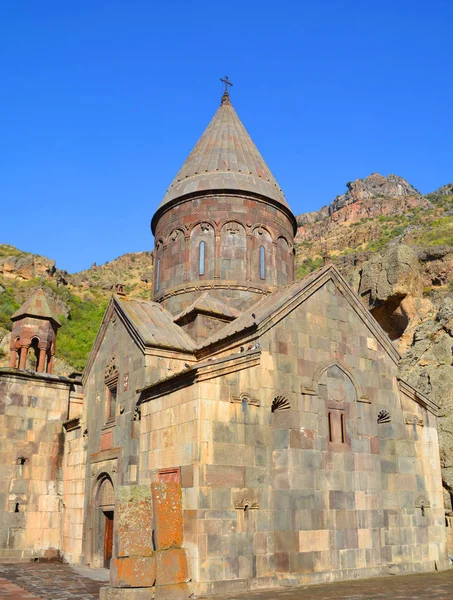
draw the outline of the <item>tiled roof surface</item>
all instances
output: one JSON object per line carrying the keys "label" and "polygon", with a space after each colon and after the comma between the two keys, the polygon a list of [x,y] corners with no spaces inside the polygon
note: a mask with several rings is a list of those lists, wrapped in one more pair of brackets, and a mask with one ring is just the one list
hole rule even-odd
{"label": "tiled roof surface", "polygon": [[329,278],[333,278],[337,285],[341,285],[344,294],[360,316],[391,356],[397,361],[400,357],[398,352],[386,333],[380,326],[338,270],[332,265],[327,265],[321,269],[269,295],[250,307],[236,319],[211,335],[208,339],[198,346],[197,350],[208,347],[235,334],[257,326],[276,313],[293,299],[296,299],[299,294],[306,292],[310,293],[310,288],[314,291]]}
{"label": "tiled roof surface", "polygon": [[223,302],[206,291],[190,305],[178,315],[174,319],[175,322],[179,321],[180,319],[194,311],[203,312],[222,316],[233,319],[239,316],[241,313],[233,308],[229,307]]}
{"label": "tiled roof surface", "polygon": [[211,190],[215,191],[230,190],[250,192],[269,198],[290,209],[278,184],[236,113],[229,100],[229,96],[225,97],[210,123],[171,184],[158,210],[177,198],[193,193]]}
{"label": "tiled roof surface", "polygon": [[154,302],[138,299],[131,299],[121,296],[115,296],[116,301],[130,322],[134,327],[142,339],[144,344],[147,346],[165,347],[192,352],[195,347],[195,343],[189,335],[177,325],[173,321],[173,316],[159,304]]}
{"label": "tiled roof surface", "polygon": [[200,347],[208,346],[254,326],[258,325],[272,314],[294,296],[314,279],[319,276],[320,272],[306,277],[265,297],[245,311],[242,315],[209,337]]}
{"label": "tiled roof surface", "polygon": [[14,321],[21,317],[28,316],[46,319],[51,319],[60,326],[60,324],[55,313],[51,308],[47,297],[42,289],[39,289],[34,292],[20,308],[12,315],[11,320]]}

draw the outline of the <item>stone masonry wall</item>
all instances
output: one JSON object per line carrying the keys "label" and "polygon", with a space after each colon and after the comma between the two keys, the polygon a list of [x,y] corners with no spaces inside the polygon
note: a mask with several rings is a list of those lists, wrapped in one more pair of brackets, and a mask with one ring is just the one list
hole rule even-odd
{"label": "stone masonry wall", "polygon": [[0,432],[2,440],[0,458],[0,557],[10,558],[57,557],[61,548],[61,515],[62,501],[61,464],[63,437],[62,424],[67,417],[69,394],[71,383],[66,379],[55,376],[2,369],[0,373]]}
{"label": "stone masonry wall", "polygon": [[80,564],[83,553],[83,534],[85,491],[86,450],[85,443],[86,439],[83,435],[82,425],[78,426],[65,432],[63,464],[63,499],[64,505],[62,527],[62,555],[65,561],[71,564]]}
{"label": "stone masonry wall", "polygon": [[[260,337],[261,353],[259,366],[243,367],[199,382],[199,442],[200,465],[196,483],[185,512],[192,574],[198,593],[242,590],[252,587],[275,585],[279,581],[295,584],[377,575],[383,573],[446,567],[445,536],[435,417],[411,398],[402,399],[396,376],[396,365],[336,286],[331,281]],[[185,389],[171,393],[171,410],[161,411],[162,427],[157,445],[174,438],[168,431],[173,418],[196,392]],[[181,449],[169,455],[168,466],[182,464],[183,455]],[[150,401],[168,409],[170,395]],[[408,414],[418,415],[417,427],[407,423]],[[184,447],[185,438],[180,437],[179,447]],[[340,425],[344,418],[343,441]],[[332,420],[329,434],[329,412]]]}
{"label": "stone masonry wall", "polygon": [[[161,302],[173,314],[181,313],[199,293],[198,289],[226,289],[235,291],[230,300],[232,306],[241,310],[249,306],[264,293],[286,285],[294,280],[293,230],[289,217],[281,210],[265,202],[238,195],[219,194],[181,202],[164,213],[157,223],[155,234],[154,300]],[[264,277],[260,269],[259,252],[262,245],[265,253]],[[204,267],[200,273],[200,245],[204,243]],[[222,300],[227,299],[222,290]]]}
{"label": "stone masonry wall", "polygon": [[[142,413],[141,409],[135,410],[138,397],[137,390],[147,383],[168,375],[175,369],[180,369],[184,358],[176,353],[147,349],[146,352],[141,348],[120,316],[115,310],[106,317],[108,322],[104,336],[84,382],[87,462],[85,486],[85,515],[83,560],[93,566],[102,566],[102,521],[99,517],[100,508],[97,504],[99,488],[104,477],[108,477],[114,486],[138,483],[139,459],[143,468],[144,454],[139,454],[139,442]],[[117,393],[114,415],[108,418],[109,386],[115,385]],[[107,385],[112,379],[112,375],[116,383]]]}

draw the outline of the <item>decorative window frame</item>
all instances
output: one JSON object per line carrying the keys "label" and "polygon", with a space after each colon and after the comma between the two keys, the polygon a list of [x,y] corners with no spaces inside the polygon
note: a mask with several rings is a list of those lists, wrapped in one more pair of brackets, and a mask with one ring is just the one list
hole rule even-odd
{"label": "decorative window frame", "polygon": [[[350,420],[350,403],[338,402],[331,400],[327,400],[326,405],[326,431],[327,447],[328,451],[337,452],[347,452],[351,451],[351,441],[348,432],[348,423]],[[339,421],[343,439],[340,441],[334,440],[336,439],[331,440],[331,415],[335,414]]]}
{"label": "decorative window frame", "polygon": [[[108,425],[113,424],[116,420],[117,411],[119,396],[119,372],[116,365],[116,359],[114,355],[107,364],[104,373],[104,384],[106,388],[106,395],[104,419],[105,424]],[[115,398],[114,408],[112,411],[113,397]]]}
{"label": "decorative window frame", "polygon": [[244,393],[237,396],[231,398],[230,402],[233,403],[238,403],[242,404],[245,400],[247,404],[248,405],[260,407],[260,400],[255,398],[251,398],[249,394],[245,393]]}

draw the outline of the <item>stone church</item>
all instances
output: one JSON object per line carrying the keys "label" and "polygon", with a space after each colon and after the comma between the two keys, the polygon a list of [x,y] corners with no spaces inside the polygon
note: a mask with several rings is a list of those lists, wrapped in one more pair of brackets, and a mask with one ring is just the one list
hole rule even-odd
{"label": "stone church", "polygon": [[[217,112],[169,187],[150,224],[155,241],[153,256],[153,297],[149,301],[128,297],[120,283],[108,306],[82,377],[52,375],[52,359],[58,339],[58,318],[45,295],[37,291],[13,317],[10,368],[0,369],[1,484],[0,559],[60,558],[72,564],[111,568],[111,583],[103,595],[107,598],[187,597],[190,592],[207,594],[447,568],[446,537],[436,422],[437,405],[398,376],[399,352],[342,276],[331,264],[296,282],[294,242],[296,220],[280,188],[237,115],[226,90]],[[34,355],[34,370],[27,368],[29,356]]]}

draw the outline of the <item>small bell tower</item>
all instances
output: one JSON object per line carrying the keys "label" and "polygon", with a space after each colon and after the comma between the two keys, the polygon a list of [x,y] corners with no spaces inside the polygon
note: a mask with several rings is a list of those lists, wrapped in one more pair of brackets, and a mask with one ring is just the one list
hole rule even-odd
{"label": "small bell tower", "polygon": [[61,325],[50,307],[49,302],[43,290],[39,289],[33,294],[11,318],[13,324],[10,347],[11,355],[10,368],[26,369],[30,362],[34,357],[33,370],[43,373],[51,373],[56,340],[57,330]]}

